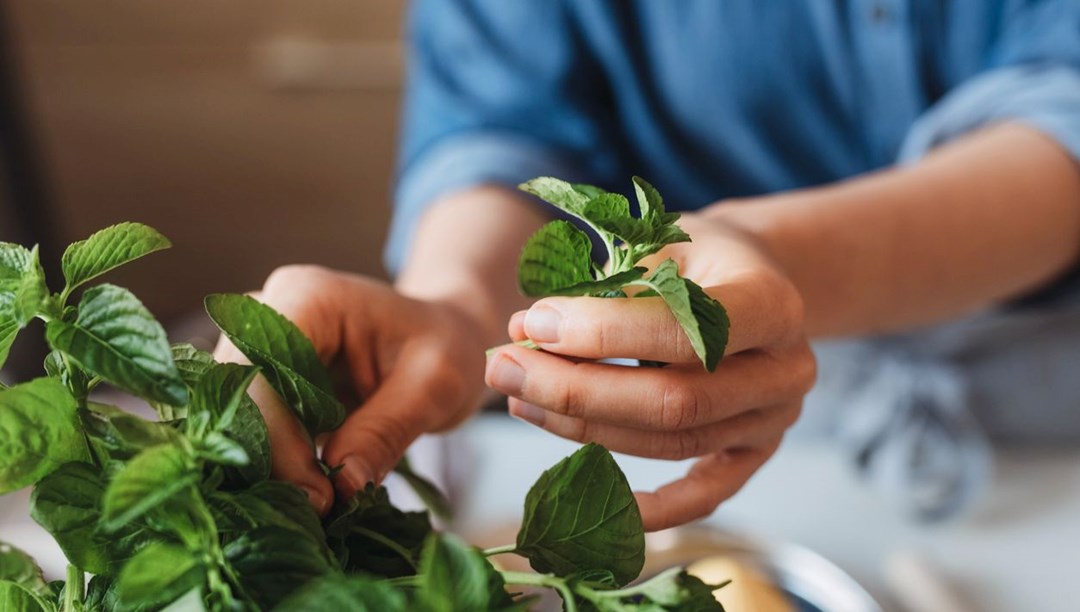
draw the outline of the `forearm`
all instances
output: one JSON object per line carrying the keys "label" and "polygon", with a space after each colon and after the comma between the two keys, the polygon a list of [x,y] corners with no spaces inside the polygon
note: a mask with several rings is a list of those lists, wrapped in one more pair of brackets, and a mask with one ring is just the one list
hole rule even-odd
{"label": "forearm", "polygon": [[721,218],[756,235],[791,277],[804,298],[808,333],[818,337],[887,332],[933,322],[964,314],[1033,290],[1065,271],[1080,253],[1080,168],[1053,140],[1027,127],[1009,124],[988,128],[943,148],[914,166],[894,169],[831,186],[714,206],[704,215]]}
{"label": "forearm", "polygon": [[542,210],[523,195],[503,187],[481,186],[450,195],[432,204],[420,220],[404,266],[395,284],[399,291],[411,297],[449,303],[469,315],[483,327],[486,345],[494,345],[505,341],[507,319],[513,312],[528,307],[529,302],[517,292],[516,269],[519,252],[526,239],[547,220]]}

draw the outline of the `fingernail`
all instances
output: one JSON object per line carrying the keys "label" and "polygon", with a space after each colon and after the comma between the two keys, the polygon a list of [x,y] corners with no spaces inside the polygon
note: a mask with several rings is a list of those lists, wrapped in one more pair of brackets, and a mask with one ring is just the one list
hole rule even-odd
{"label": "fingernail", "polygon": [[311,505],[321,514],[326,511],[329,501],[324,495],[314,488],[306,485],[300,485],[300,487],[306,494]]}
{"label": "fingernail", "polygon": [[364,490],[367,484],[373,482],[374,478],[372,473],[366,462],[354,455],[350,455],[342,459],[343,468],[341,472],[341,475],[355,492]]}
{"label": "fingernail", "polygon": [[502,354],[497,357],[490,376],[490,383],[492,387],[508,395],[519,395],[523,387],[525,377],[525,373],[523,369],[518,363],[508,356]]}
{"label": "fingernail", "polygon": [[542,427],[546,418],[546,411],[538,406],[524,402],[515,402],[510,410],[511,415],[536,426]]}
{"label": "fingernail", "polygon": [[548,306],[538,305],[530,309],[525,316],[524,327],[526,334],[533,340],[539,342],[558,342],[561,314],[556,310]]}

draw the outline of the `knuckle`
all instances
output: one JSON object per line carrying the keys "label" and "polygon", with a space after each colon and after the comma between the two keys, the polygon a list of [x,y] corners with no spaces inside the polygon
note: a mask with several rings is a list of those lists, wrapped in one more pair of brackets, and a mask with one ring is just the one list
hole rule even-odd
{"label": "knuckle", "polygon": [[322,277],[327,273],[326,269],[320,266],[309,264],[289,264],[274,269],[267,278],[264,284],[264,292],[273,293],[280,290],[292,291],[300,284],[310,282],[314,279]]}
{"label": "knuckle", "polygon": [[682,432],[673,435],[667,459],[674,460],[684,460],[700,456],[702,454],[703,442],[701,436],[694,432]]}
{"label": "knuckle", "polygon": [[586,410],[585,403],[585,399],[581,390],[578,385],[568,384],[564,383],[561,387],[554,407],[557,412],[568,417],[578,419],[582,419],[585,415]]}
{"label": "knuckle", "polygon": [[691,385],[671,384],[664,387],[661,395],[660,408],[657,415],[657,427],[662,430],[671,431],[678,431],[689,427],[698,422],[703,409],[703,399],[699,391]]}

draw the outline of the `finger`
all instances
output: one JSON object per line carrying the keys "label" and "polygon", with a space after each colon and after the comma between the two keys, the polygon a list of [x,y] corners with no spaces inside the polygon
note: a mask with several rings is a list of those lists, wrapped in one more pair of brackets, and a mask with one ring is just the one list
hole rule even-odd
{"label": "finger", "polygon": [[430,428],[434,415],[447,408],[439,399],[452,396],[452,390],[443,388],[432,373],[440,366],[431,362],[433,358],[416,351],[405,351],[400,361],[411,364],[408,369],[398,368],[377,388],[364,405],[353,411],[330,437],[323,451],[324,461],[331,466],[344,466],[334,482],[339,494],[347,499],[371,482],[379,483],[394,467],[414,440]]}
{"label": "finger", "polygon": [[[675,363],[689,363],[699,361],[688,339],[661,297],[625,298],[553,297],[539,300],[527,311],[523,326],[525,334],[543,349],[555,353],[592,359],[613,358],[632,358]],[[724,306],[731,322],[729,341],[725,353],[731,355],[750,348],[769,347],[787,340],[800,329],[797,320],[802,314],[796,295],[781,281],[762,274],[739,276],[719,286],[705,288],[707,292]]]}
{"label": "finger", "polygon": [[656,531],[685,524],[708,516],[724,501],[736,493],[749,479],[754,472],[774,453],[780,442],[779,437],[765,446],[733,450],[708,456],[695,463],[689,472],[684,478],[665,485],[653,492],[635,492],[645,531]]}
{"label": "finger", "polygon": [[[261,374],[253,382],[248,391],[266,422],[271,449],[271,477],[292,483],[305,491],[311,503],[321,515],[329,511],[333,501],[333,487],[318,465],[311,439],[291,410],[283,401]],[[265,302],[291,320],[298,318],[298,309],[295,302],[276,299],[281,291],[271,292],[255,291],[247,294],[256,299]],[[222,334],[214,353],[215,359],[222,362],[251,363],[226,337]]]}
{"label": "finger", "polygon": [[527,311],[522,310],[514,313],[511,317],[508,324],[508,333],[511,340],[515,342],[523,340],[528,337],[524,330],[524,322]]}
{"label": "finger", "polygon": [[774,438],[793,424],[800,411],[799,402],[751,410],[720,422],[682,431],[650,431],[560,415],[511,397],[508,408],[511,415],[563,438],[582,443],[597,443],[613,451],[641,457],[668,460],[681,460],[698,457],[733,448],[758,446]]}
{"label": "finger", "polygon": [[492,388],[555,413],[577,418],[650,430],[677,431],[698,427],[729,418],[750,408],[780,404],[803,395],[813,381],[812,362],[804,368],[803,360],[785,360],[763,352],[749,352],[728,358],[713,374],[696,367],[637,368],[589,362],[575,363],[561,357],[508,344],[498,349],[488,360],[485,380]]}
{"label": "finger", "polygon": [[333,501],[333,487],[321,470],[316,460],[314,450],[306,432],[291,411],[261,374],[253,382],[249,390],[249,394],[258,407],[266,423],[271,447],[271,477],[291,483],[306,491],[310,502],[321,515],[327,514]]}

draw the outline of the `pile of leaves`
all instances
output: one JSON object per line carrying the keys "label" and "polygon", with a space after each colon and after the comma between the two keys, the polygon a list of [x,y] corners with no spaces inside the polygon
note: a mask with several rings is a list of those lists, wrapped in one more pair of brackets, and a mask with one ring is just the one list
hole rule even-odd
{"label": "pile of leaves", "polygon": [[[391,504],[385,489],[371,485],[320,519],[300,488],[270,479],[270,450],[266,425],[245,389],[257,374],[263,375],[313,436],[336,428],[346,415],[309,340],[285,318],[254,299],[240,295],[212,295],[205,300],[210,317],[254,365],[222,364],[189,344],[170,345],[160,324],[129,290],[110,284],[86,285],[119,266],[170,245],[164,237],[146,225],[124,222],[71,245],[62,256],[63,289],[55,294],[48,288],[37,250],[0,242],[0,367],[18,333],[36,318],[44,321],[45,338],[51,348],[42,377],[0,388],[0,495],[32,486],[32,518],[51,533],[69,561],[66,579],[47,582],[30,555],[0,542],[0,609],[29,612],[139,610],[202,611],[293,610],[454,611],[527,609],[533,600],[514,593],[519,586],[556,589],[568,610],[720,610],[709,586],[677,568],[630,587],[643,567],[644,539],[640,515],[626,479],[605,449],[589,444],[544,473],[526,496],[524,520],[515,544],[484,551],[433,528],[427,512],[404,512]],[[154,422],[91,399],[91,392],[103,382],[152,404],[161,419]],[[527,558],[535,572],[500,571],[488,557],[511,552]],[[443,506],[433,487],[403,465],[399,469],[437,509]],[[651,278],[653,288],[667,299],[666,278],[658,269]],[[660,212],[659,239],[674,232]],[[633,268],[619,281],[636,282],[642,275]]]}

